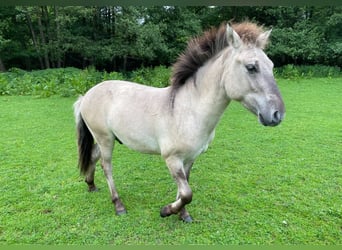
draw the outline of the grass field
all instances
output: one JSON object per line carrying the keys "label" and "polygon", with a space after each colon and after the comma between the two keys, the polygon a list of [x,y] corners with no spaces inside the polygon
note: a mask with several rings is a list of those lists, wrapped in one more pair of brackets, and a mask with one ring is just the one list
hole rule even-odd
{"label": "grass field", "polygon": [[96,181],[100,191],[96,193],[88,193],[86,185],[77,168],[77,156],[72,105],[76,98],[63,98],[59,97],[41,98],[17,96],[0,96],[0,244],[225,244],[314,244],[325,245],[342,244],[342,78],[315,78],[294,81],[279,79],[279,84],[287,109],[286,119],[279,127],[271,128],[259,125],[256,118],[235,102],[230,105],[217,129],[216,137],[206,153],[198,157],[191,174],[190,183],[194,193],[193,202],[187,207],[195,221],[191,224],[182,223],[176,216],[161,219],[159,212],[162,206],[174,200],[176,187],[161,157],[138,154],[118,144],[114,153],[115,177],[120,195],[128,210],[128,215],[115,217],[108,190],[101,168],[97,169]]}

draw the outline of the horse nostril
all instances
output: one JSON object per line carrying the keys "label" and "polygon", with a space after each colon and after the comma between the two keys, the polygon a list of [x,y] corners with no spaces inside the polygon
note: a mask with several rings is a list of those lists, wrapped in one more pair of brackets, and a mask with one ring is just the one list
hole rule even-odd
{"label": "horse nostril", "polygon": [[281,120],[281,116],[279,111],[275,111],[273,115],[273,121],[276,122],[280,122]]}

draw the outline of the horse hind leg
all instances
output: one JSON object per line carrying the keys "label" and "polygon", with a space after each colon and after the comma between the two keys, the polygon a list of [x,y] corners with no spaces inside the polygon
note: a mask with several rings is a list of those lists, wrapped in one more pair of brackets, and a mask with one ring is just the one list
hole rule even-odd
{"label": "horse hind leg", "polygon": [[89,169],[86,175],[85,182],[87,183],[89,192],[94,192],[98,191],[98,190],[94,182],[95,170],[97,161],[100,159],[100,150],[98,145],[96,144],[94,144],[92,151],[91,160],[90,164]]}
{"label": "horse hind leg", "polygon": [[112,154],[114,146],[113,138],[109,140],[102,140],[102,144],[99,144],[101,152],[101,157],[102,159],[101,164],[111,195],[111,199],[114,205],[116,212],[117,215],[121,215],[126,213],[126,210],[123,204],[120,199],[117,191],[115,185],[112,174]]}

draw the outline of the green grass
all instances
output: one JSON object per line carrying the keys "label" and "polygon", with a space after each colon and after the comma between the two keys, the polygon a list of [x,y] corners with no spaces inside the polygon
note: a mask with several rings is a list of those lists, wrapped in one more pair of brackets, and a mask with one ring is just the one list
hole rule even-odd
{"label": "green grass", "polygon": [[191,186],[194,192],[193,202],[187,207],[195,220],[192,224],[182,223],[175,215],[164,219],[159,216],[160,207],[174,200],[176,188],[161,157],[138,154],[118,144],[114,152],[115,178],[120,195],[128,210],[128,214],[121,217],[115,216],[108,189],[101,168],[97,169],[96,181],[100,191],[96,193],[87,193],[87,187],[77,169],[77,156],[72,105],[76,98],[63,98],[59,97],[41,98],[26,96],[0,96],[0,244],[203,244],[321,244],[325,245],[342,244],[342,101],[341,97],[342,89],[341,78],[314,78],[305,80],[278,80],[287,110],[286,118],[280,126],[273,128],[264,127],[258,124],[256,118],[235,102],[230,105],[217,129],[216,137],[206,153],[198,157],[191,174]]}

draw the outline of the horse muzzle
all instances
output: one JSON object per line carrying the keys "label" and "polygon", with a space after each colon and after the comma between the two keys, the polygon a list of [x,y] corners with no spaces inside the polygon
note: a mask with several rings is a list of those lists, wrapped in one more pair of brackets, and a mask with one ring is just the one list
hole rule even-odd
{"label": "horse muzzle", "polygon": [[273,110],[275,111],[272,111],[268,114],[263,114],[258,112],[258,118],[260,123],[265,126],[269,126],[273,127],[279,125],[284,118],[285,114],[284,112],[277,110]]}

